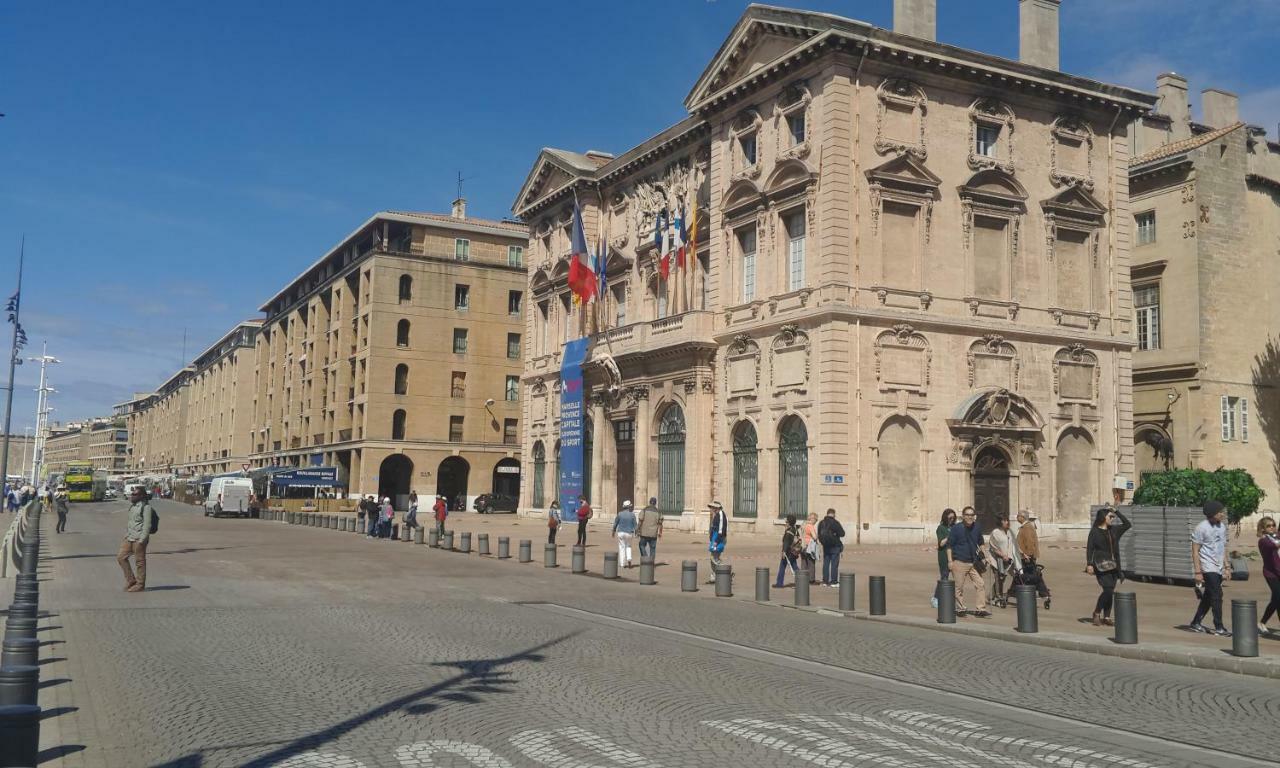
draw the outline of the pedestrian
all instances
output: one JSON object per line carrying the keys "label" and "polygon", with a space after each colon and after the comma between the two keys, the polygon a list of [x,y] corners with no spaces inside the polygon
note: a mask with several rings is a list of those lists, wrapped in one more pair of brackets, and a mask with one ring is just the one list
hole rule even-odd
{"label": "pedestrian", "polygon": [[[950,535],[950,531],[956,522],[956,512],[950,508],[946,508],[942,513],[939,524],[935,530],[936,550],[940,580],[949,580],[951,576],[948,553]],[[932,607],[936,609],[938,605],[938,588],[936,585],[931,601]]]}
{"label": "pedestrian", "polygon": [[818,584],[817,573],[818,544],[817,529],[818,518],[816,513],[809,513],[802,528],[802,558],[803,566],[808,573],[811,584]]}
{"label": "pedestrian", "polygon": [[707,506],[710,512],[709,539],[708,551],[710,556],[711,576],[707,583],[714,584],[716,574],[722,565],[722,558],[727,542],[727,516],[720,501],[713,501]]}
{"label": "pedestrian", "polygon": [[1094,575],[1102,591],[1097,599],[1092,617],[1094,626],[1114,626],[1111,616],[1115,588],[1122,577],[1119,549],[1119,539],[1132,526],[1119,510],[1109,507],[1101,507],[1095,515],[1094,524],[1088,536],[1086,550],[1086,573]]}
{"label": "pedestrian", "polygon": [[367,530],[366,524],[367,504],[367,498],[361,497],[356,506],[357,526],[357,530]]}
{"label": "pedestrian", "polygon": [[437,495],[433,508],[433,514],[436,525],[437,537],[443,537],[445,532],[445,524],[448,514],[447,505],[442,495]]}
{"label": "pedestrian", "polygon": [[632,542],[637,526],[637,519],[630,500],[625,500],[613,523],[613,532],[617,539],[618,547],[618,561],[626,568],[632,568]]}
{"label": "pedestrian", "polygon": [[68,512],[68,501],[65,485],[60,484],[53,498],[53,503],[57,516],[58,520],[55,531],[57,533],[65,532]]}
{"label": "pedestrian", "polygon": [[794,515],[787,515],[781,542],[781,555],[774,587],[781,589],[784,585],[786,569],[789,564],[796,581],[801,579],[797,561],[802,551],[801,533]]}
{"label": "pedestrian", "polygon": [[[1230,577],[1230,567],[1225,557],[1226,537],[1226,508],[1220,501],[1210,500],[1203,506],[1203,513],[1206,519],[1197,525],[1191,536],[1191,551],[1196,589],[1200,600],[1190,627],[1192,631],[1228,637],[1232,634],[1224,626],[1222,614],[1222,586],[1224,581]],[[1211,609],[1214,625],[1213,631],[1205,628],[1201,622]]]}
{"label": "pedestrian", "polygon": [[651,497],[648,505],[640,511],[638,519],[639,551],[641,558],[648,556],[656,560],[656,544],[662,533],[663,517],[657,508],[657,497]]}
{"label": "pedestrian", "polygon": [[16,487],[10,487],[6,494],[6,501],[9,512],[17,513],[16,512],[19,506],[19,496]]}
{"label": "pedestrian", "polygon": [[817,538],[822,547],[823,564],[822,569],[822,583],[829,587],[837,587],[839,579],[839,565],[843,547],[842,540],[846,533],[836,518],[836,511],[829,507],[824,518],[817,526]]}
{"label": "pedestrian", "polygon": [[409,507],[404,520],[404,525],[410,529],[414,529],[420,526],[417,524],[418,502],[418,496],[415,490],[410,492],[409,499]]}
{"label": "pedestrian", "polygon": [[[125,592],[141,592],[145,590],[146,576],[146,552],[150,536],[156,524],[155,512],[149,503],[148,496],[144,488],[140,486],[133,490],[125,536],[117,556],[117,560],[125,576]],[[136,568],[136,576],[128,561],[132,555]]]}
{"label": "pedestrian", "polygon": [[1000,515],[997,519],[997,524],[989,536],[988,547],[989,563],[992,567],[991,577],[987,583],[987,601],[1003,608],[1007,606],[1007,594],[1005,588],[1005,580],[1020,569],[1020,560],[1017,553],[1015,541],[1010,531],[1011,522],[1007,515]]}
{"label": "pedestrian", "polygon": [[1038,564],[1040,553],[1038,538],[1038,520],[1034,514],[1023,510],[1017,514],[1019,526],[1015,535],[1015,544],[1021,558],[1024,581],[1035,586],[1039,597],[1043,599],[1045,610],[1051,609],[1051,594],[1043,577],[1043,570]]}
{"label": "pedestrian", "polygon": [[585,496],[581,494],[578,499],[577,522],[578,520],[577,540],[576,545],[586,548],[587,528],[588,522],[593,515],[593,511]]}
{"label": "pedestrian", "polygon": [[549,530],[548,537],[548,543],[552,544],[556,544],[556,536],[561,523],[561,508],[558,500],[553,500],[548,509],[548,526]]}
{"label": "pedestrian", "polygon": [[1258,523],[1257,530],[1259,537],[1259,551],[1261,555],[1264,578],[1270,590],[1271,598],[1262,615],[1259,628],[1264,633],[1270,632],[1266,625],[1273,615],[1280,612],[1280,540],[1277,536],[1277,525],[1275,519],[1265,515]]}
{"label": "pedestrian", "polygon": [[368,520],[367,538],[374,538],[378,535],[380,522],[381,513],[380,508],[373,495],[365,496],[364,503]]}
{"label": "pedestrian", "polygon": [[[982,573],[985,567],[984,537],[976,522],[976,512],[973,507],[967,506],[962,509],[960,522],[951,527],[946,551],[949,558],[949,569],[956,586],[957,614],[962,615],[972,615],[979,618],[990,617]],[[976,611],[970,611],[965,607],[964,596],[967,586],[974,587],[979,603]]]}
{"label": "pedestrian", "polygon": [[394,510],[389,497],[383,497],[381,508],[381,524],[380,537],[384,539],[391,539],[393,531]]}

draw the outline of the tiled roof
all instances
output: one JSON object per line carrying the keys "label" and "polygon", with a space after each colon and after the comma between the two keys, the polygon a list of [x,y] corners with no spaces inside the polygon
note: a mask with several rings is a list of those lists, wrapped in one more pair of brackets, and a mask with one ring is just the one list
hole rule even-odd
{"label": "tiled roof", "polygon": [[447,224],[470,224],[480,226],[486,226],[507,229],[520,234],[527,234],[528,230],[527,225],[517,222],[505,220],[496,220],[468,217],[464,219],[459,219],[447,214],[441,214],[422,212],[387,211],[391,214]]}
{"label": "tiled roof", "polygon": [[611,161],[614,157],[601,154],[585,154],[549,147],[544,150],[555,156],[572,167],[585,172],[591,172]]}
{"label": "tiled roof", "polygon": [[1179,155],[1212,142],[1246,125],[1242,122],[1237,122],[1231,125],[1163,146],[1135,158],[1131,162],[1131,167],[1142,165],[1146,163]]}

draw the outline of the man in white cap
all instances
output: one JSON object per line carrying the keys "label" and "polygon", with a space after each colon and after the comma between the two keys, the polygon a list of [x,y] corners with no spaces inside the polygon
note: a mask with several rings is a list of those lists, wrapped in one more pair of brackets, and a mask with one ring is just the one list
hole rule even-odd
{"label": "man in white cap", "polygon": [[709,532],[709,548],[711,567],[711,577],[707,583],[714,584],[716,571],[722,564],[721,558],[725,549],[727,538],[727,516],[720,501],[713,501],[707,506],[711,513]]}
{"label": "man in white cap", "polygon": [[613,532],[617,539],[618,545],[618,561],[626,568],[632,568],[632,548],[631,543],[637,527],[637,519],[631,501],[625,500],[615,519],[613,525]]}

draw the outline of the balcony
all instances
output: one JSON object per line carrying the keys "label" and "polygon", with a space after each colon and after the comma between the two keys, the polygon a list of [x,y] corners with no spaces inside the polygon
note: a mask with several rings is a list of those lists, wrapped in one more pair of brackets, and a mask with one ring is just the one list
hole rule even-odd
{"label": "balcony", "polygon": [[658,320],[633,323],[609,330],[597,336],[593,348],[595,356],[610,354],[614,357],[642,353],[649,353],[681,346],[699,346],[714,347],[714,313],[707,311],[692,311]]}

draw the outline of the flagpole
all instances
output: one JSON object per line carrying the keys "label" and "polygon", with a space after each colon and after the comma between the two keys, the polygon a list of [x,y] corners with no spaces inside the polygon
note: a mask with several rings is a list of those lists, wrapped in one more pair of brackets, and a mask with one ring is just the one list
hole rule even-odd
{"label": "flagpole", "polygon": [[8,482],[8,472],[10,441],[12,403],[13,399],[15,370],[18,356],[18,335],[20,331],[19,321],[20,301],[25,245],[25,235],[23,235],[20,246],[20,254],[18,276],[18,285],[14,301],[14,310],[12,318],[13,326],[9,364],[9,384],[7,389],[3,439],[3,447],[0,451],[0,476],[6,486]]}

